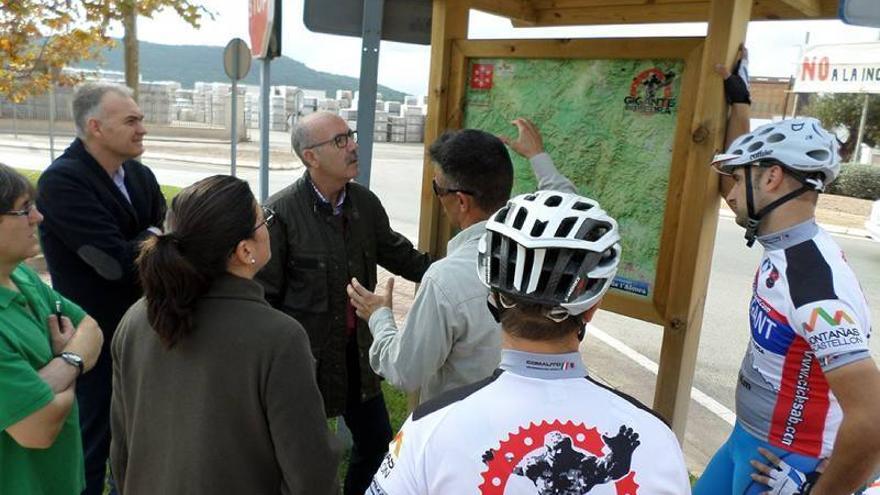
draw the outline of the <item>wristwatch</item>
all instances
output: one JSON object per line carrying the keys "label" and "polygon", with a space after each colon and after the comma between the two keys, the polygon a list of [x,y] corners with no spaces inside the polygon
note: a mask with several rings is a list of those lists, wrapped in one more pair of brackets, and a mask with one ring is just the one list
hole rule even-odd
{"label": "wristwatch", "polygon": [[78,368],[78,376],[82,375],[84,371],[84,362],[82,357],[77,354],[70,352],[63,352],[55,356],[60,358],[70,365]]}

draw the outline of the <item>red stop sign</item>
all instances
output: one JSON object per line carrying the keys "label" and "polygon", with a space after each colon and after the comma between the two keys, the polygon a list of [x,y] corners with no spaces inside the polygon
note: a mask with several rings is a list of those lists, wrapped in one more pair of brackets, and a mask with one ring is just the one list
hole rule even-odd
{"label": "red stop sign", "polygon": [[262,58],[266,57],[273,26],[275,13],[275,0],[249,0],[249,32],[251,43],[251,49],[252,53],[255,58]]}

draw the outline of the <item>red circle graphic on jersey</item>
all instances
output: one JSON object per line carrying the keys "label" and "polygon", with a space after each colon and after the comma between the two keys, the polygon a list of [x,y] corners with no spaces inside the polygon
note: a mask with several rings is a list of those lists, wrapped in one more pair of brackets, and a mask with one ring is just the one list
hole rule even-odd
{"label": "red circle graphic on jersey", "polygon": [[616,436],[600,434],[596,428],[587,428],[584,424],[562,423],[557,420],[550,423],[544,421],[539,424],[530,423],[526,428],[521,427],[506,440],[500,442],[499,447],[486,452],[483,459],[488,468],[481,474],[483,481],[479,488],[481,495],[503,495],[511,476],[518,476],[531,481],[536,486],[536,493],[587,493],[595,486],[613,482],[617,495],[638,495],[639,484],[635,482],[636,472],[630,469],[632,454],[639,445],[638,436],[632,429],[622,426]]}

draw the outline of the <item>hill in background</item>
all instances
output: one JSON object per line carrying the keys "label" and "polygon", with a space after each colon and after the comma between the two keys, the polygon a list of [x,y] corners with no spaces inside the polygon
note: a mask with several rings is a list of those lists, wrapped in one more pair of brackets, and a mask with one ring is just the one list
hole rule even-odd
{"label": "hill in background", "polygon": [[[184,88],[192,89],[195,82],[230,82],[223,69],[223,47],[182,45],[164,45],[140,41],[140,69],[143,81],[179,81]],[[327,91],[329,97],[334,97],[336,90],[358,90],[358,82],[356,78],[321,72],[311,69],[304,64],[288,57],[280,57],[273,60],[271,66],[271,84],[296,86],[309,89],[321,89]],[[122,40],[117,39],[115,48],[103,52],[104,60],[100,65],[91,61],[80,64],[79,68],[124,71]],[[380,85],[378,90],[386,101],[402,101],[405,93]],[[259,85],[260,61],[253,60],[248,76],[240,83]]]}

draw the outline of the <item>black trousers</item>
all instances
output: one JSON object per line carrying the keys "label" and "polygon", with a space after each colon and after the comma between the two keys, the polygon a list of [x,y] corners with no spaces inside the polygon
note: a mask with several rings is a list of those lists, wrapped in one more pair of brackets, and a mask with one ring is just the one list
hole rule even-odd
{"label": "black trousers", "polygon": [[[95,367],[77,380],[76,391],[85,461],[86,490],[82,491],[84,495],[102,495],[104,490],[110,443],[110,419],[109,414],[112,389],[112,368],[111,357],[106,344]],[[111,494],[117,493],[112,489]]]}
{"label": "black trousers", "polygon": [[366,492],[386,453],[393,434],[383,394],[362,402],[360,388],[359,354],[355,338],[350,338],[346,351],[346,360],[348,376],[348,393],[346,410],[343,414],[344,421],[351,432],[353,444],[344,485],[344,495],[362,495]]}

